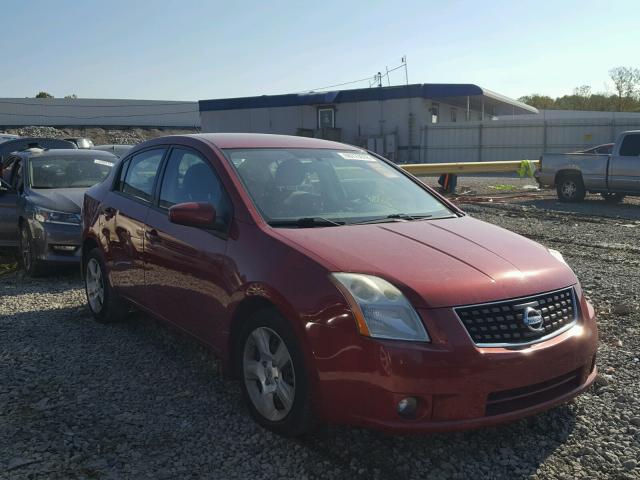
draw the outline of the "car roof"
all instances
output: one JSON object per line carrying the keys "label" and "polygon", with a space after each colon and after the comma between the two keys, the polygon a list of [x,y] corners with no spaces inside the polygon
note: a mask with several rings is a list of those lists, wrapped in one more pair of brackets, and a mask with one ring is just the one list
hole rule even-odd
{"label": "car roof", "polygon": [[93,149],[98,149],[109,148],[109,149],[121,147],[124,148],[133,148],[134,145],[130,144],[102,144],[100,145],[94,145]]}
{"label": "car roof", "polygon": [[189,138],[201,140],[222,149],[245,148],[306,148],[329,149],[352,150],[360,150],[357,147],[337,142],[308,137],[268,134],[246,133],[206,133],[202,134],[178,135],[154,139],[149,143],[164,143],[160,140],[170,138]]}
{"label": "car roof", "polygon": [[117,158],[116,156],[108,152],[102,150],[82,149],[51,149],[49,150],[27,151],[17,152],[17,155],[27,158],[36,158],[59,157],[63,156],[67,158],[77,158],[79,157],[94,158],[98,156],[106,158]]}

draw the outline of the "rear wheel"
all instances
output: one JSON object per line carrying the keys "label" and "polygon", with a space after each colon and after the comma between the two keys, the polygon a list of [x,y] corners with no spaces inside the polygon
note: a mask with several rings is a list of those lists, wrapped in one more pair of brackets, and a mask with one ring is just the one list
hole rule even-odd
{"label": "rear wheel", "polygon": [[296,436],[311,432],[316,425],[311,406],[311,391],[308,377],[301,352],[287,322],[273,310],[267,309],[258,312],[244,324],[236,349],[236,359],[241,379],[241,387],[243,395],[252,416],[263,427],[285,436]]}
{"label": "rear wheel", "polygon": [[619,203],[623,201],[625,197],[625,195],[616,193],[602,193],[601,195],[606,202],[614,204]]}
{"label": "rear wheel", "polygon": [[557,195],[560,200],[564,202],[578,202],[584,200],[586,192],[581,175],[569,174],[565,174],[560,177],[556,183]]}
{"label": "rear wheel", "polygon": [[25,272],[28,276],[35,277],[41,275],[44,269],[42,262],[36,258],[35,249],[33,238],[27,224],[23,223],[20,229],[20,260]]}
{"label": "rear wheel", "polygon": [[105,266],[100,250],[96,248],[92,250],[86,255],[84,265],[84,278],[86,295],[89,308],[95,320],[101,323],[108,323],[122,320],[128,312],[128,306],[124,300],[120,298],[110,285]]}

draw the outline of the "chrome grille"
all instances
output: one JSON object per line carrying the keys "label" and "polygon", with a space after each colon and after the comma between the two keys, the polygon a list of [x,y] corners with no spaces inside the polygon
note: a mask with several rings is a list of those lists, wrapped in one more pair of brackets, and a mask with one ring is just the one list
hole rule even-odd
{"label": "chrome grille", "polygon": [[[562,290],[521,298],[478,305],[467,306],[455,308],[456,313],[462,322],[474,343],[479,346],[514,346],[538,342],[561,333],[571,327],[577,321],[577,309],[574,288],[567,288]],[[538,321],[540,316],[544,321],[540,324],[532,322]],[[531,322],[528,326],[527,321]]]}

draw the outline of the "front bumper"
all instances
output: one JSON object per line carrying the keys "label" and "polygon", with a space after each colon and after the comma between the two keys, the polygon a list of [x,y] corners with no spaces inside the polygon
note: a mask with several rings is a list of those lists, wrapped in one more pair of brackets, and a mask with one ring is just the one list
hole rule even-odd
{"label": "front bumper", "polygon": [[[431,432],[460,430],[492,425],[525,417],[548,409],[569,400],[587,389],[596,377],[595,354],[597,346],[597,332],[593,310],[583,299],[581,304],[582,318],[576,326],[545,342],[518,349],[482,348],[474,346],[452,309],[438,309],[419,312],[432,338],[431,344],[374,340],[356,335],[350,336],[321,325],[308,329],[311,339],[325,337],[314,350],[318,373],[321,416],[330,422],[354,424],[392,432]],[[397,413],[398,402],[405,397],[418,398],[418,409],[414,418],[404,418]]]}
{"label": "front bumper", "polygon": [[555,187],[555,175],[549,172],[541,170],[536,170],[534,173],[534,179],[536,180],[540,187]]}
{"label": "front bumper", "polygon": [[30,220],[29,224],[31,231],[36,259],[47,264],[56,265],[67,265],[79,264],[81,257],[81,227],[78,225],[66,225],[60,224],[44,223],[34,220]]}

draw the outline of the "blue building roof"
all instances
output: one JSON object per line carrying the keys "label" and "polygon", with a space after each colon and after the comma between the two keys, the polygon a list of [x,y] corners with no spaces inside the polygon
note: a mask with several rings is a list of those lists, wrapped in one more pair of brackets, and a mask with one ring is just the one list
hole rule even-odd
{"label": "blue building roof", "polygon": [[237,98],[204,100],[199,101],[199,112],[226,110],[297,106],[306,105],[310,106],[408,98],[447,99],[449,103],[460,104],[462,98],[466,104],[466,97],[474,97],[474,109],[480,96],[488,105],[497,108],[503,113],[538,113],[537,109],[518,101],[471,84],[413,84],[400,86],[380,87],[322,92],[312,92],[297,94],[269,95]]}

